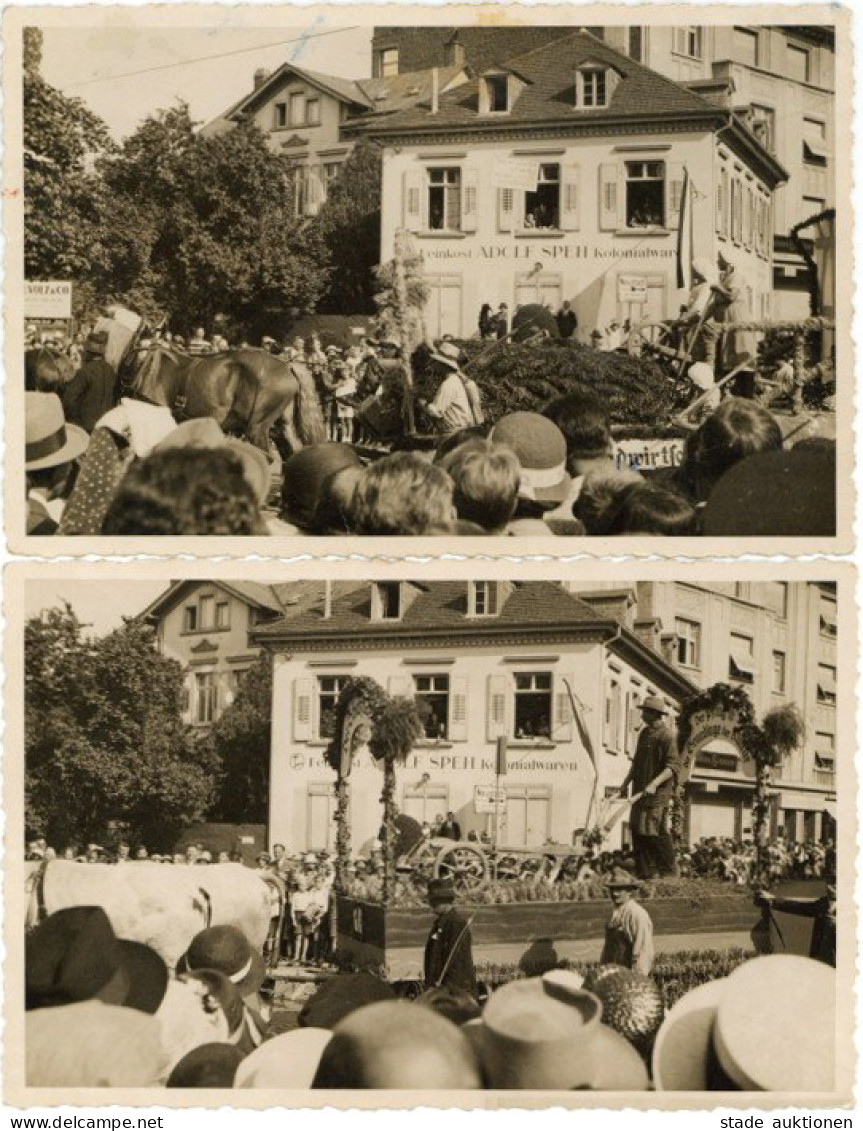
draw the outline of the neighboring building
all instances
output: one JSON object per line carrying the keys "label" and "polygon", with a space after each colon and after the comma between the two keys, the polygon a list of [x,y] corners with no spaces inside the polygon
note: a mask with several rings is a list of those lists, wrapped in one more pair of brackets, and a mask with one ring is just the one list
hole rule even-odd
{"label": "neighboring building", "polygon": [[[809,273],[791,236],[792,228],[835,204],[835,33],[831,24],[812,26],[784,25],[650,25],[614,25],[587,29],[634,60],[687,86],[741,117],[788,173],[788,182],[776,188],[772,223],[775,295],[772,314],[778,318],[806,317],[809,313]],[[518,28],[444,27],[377,27],[372,46],[374,71],[409,70],[418,65],[468,65],[480,72],[570,34],[572,27],[531,27]],[[832,280],[826,280],[822,289],[829,298],[824,314],[832,315]],[[803,238],[818,241],[819,232],[805,229]]]}
{"label": "neighboring building", "polygon": [[[574,832],[587,826],[595,781],[597,802],[627,774],[635,729],[616,725],[606,713],[608,702],[634,706],[648,694],[659,694],[674,708],[696,689],[693,683],[634,633],[551,582],[430,582],[319,583],[316,594],[309,586],[282,618],[255,628],[252,638],[274,655],[269,835],[293,849],[332,847],[335,775],[323,758],[333,731],[335,702],[348,676],[374,677],[390,694],[413,696],[422,704],[427,737],[397,770],[397,804],[422,822],[453,810],[466,837],[470,831],[493,833],[497,818],[500,843],[523,847],[552,841],[571,845]],[[381,772],[366,750],[358,755],[351,774],[353,851],[367,850],[381,824]],[[507,739],[507,771],[497,779],[496,752],[499,738]],[[486,802],[498,784],[504,793],[496,815]],[[598,778],[584,740],[585,733],[596,754]],[[612,835],[614,844],[627,832],[620,824]]]}
{"label": "neighboring building", "polygon": [[[701,689],[722,681],[745,688],[752,700],[758,720],[773,707],[788,702],[796,704],[807,722],[804,744],[786,762],[774,781],[777,792],[772,819],[773,833],[781,827],[790,839],[818,839],[833,834],[836,796],[835,775],[837,655],[836,585],[826,583],[746,582],[701,584],[678,581],[642,582],[626,590],[600,584],[587,593],[579,586],[571,586],[583,601],[629,625]],[[690,779],[688,839],[693,842],[704,836],[721,835],[739,839],[750,834],[755,767],[745,762],[734,744],[718,737],[697,754]],[[617,704],[623,720],[627,718],[624,704]]]}
{"label": "neighboring building", "polygon": [[283,587],[232,581],[176,581],[138,616],[154,624],[160,649],[166,655],[180,662],[186,670],[183,716],[187,723],[203,727],[210,726],[233,700],[241,676],[257,659],[261,650],[250,634],[253,628],[283,615],[286,606],[277,594]]}
{"label": "neighboring building", "polygon": [[[266,135],[270,148],[286,157],[293,171],[293,214],[300,217],[313,217],[319,212],[328,192],[354,147],[356,138],[345,131],[346,124],[371,112],[386,113],[422,102],[431,96],[432,70],[419,68],[416,73],[355,81],[315,72],[285,62],[272,73],[262,69],[255,71],[253,90],[202,129],[203,136],[216,136],[233,128],[242,120],[250,120]],[[445,83],[461,68],[443,68],[436,80]]]}
{"label": "neighboring building", "polygon": [[719,249],[730,249],[746,280],[751,317],[769,317],[773,277],[771,212],[774,189],[787,178],[783,168],[735,114],[639,63],[586,32],[577,31],[520,55],[474,70],[462,70],[432,91],[431,99],[388,113],[369,113],[345,126],[346,133],[376,137],[384,146],[381,259],[391,258],[397,228],[411,230],[425,258],[430,295],[425,318],[430,334],[473,335],[481,305],[545,303],[555,310],[568,299],[578,315],[581,337],[616,320],[660,320],[675,315],[686,296],[677,283],[678,232],[686,169],[690,172],[694,254],[715,261]]}

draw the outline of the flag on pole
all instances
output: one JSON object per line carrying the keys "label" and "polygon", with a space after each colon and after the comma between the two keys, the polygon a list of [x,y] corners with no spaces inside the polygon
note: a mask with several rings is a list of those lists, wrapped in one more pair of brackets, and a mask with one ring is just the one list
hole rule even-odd
{"label": "flag on pole", "polygon": [[677,288],[689,291],[692,285],[693,223],[692,208],[692,187],[687,167],[685,169],[681,189],[681,195],[679,215],[677,250]]}

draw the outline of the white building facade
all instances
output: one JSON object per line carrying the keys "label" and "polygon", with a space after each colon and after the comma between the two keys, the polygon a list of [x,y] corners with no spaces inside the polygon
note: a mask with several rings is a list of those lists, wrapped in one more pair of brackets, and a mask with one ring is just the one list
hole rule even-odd
{"label": "white building facade", "polygon": [[392,258],[396,230],[409,229],[423,255],[430,295],[425,318],[431,336],[469,337],[475,333],[481,304],[519,306],[539,302],[556,311],[565,299],[576,309],[581,340],[613,320],[656,321],[676,315],[687,294],[677,284],[681,210],[686,192],[692,234],[683,241],[686,257],[701,256],[713,262],[722,249],[737,263],[746,282],[749,313],[754,320],[771,316],[773,193],[786,174],[759,141],[729,112],[627,58],[586,33],[577,33],[474,77],[464,71],[427,104],[388,116],[370,115],[359,126],[384,144],[381,260]]}
{"label": "white building facade", "polygon": [[[552,842],[572,845],[574,833],[588,824],[589,810],[626,776],[630,761],[638,700],[659,693],[673,709],[695,688],[631,632],[549,583],[370,583],[345,595],[335,589],[328,616],[324,600],[254,634],[274,656],[270,837],[295,849],[333,847],[334,774],[323,757],[332,732],[335,700],[348,676],[370,676],[392,695],[415,696],[424,714],[427,736],[397,771],[397,802],[401,810],[424,822],[453,811],[465,836],[486,831],[501,844],[524,848]],[[382,772],[365,749],[358,755],[351,776],[353,851],[367,850],[380,829]],[[608,701],[629,703],[631,731],[611,731],[605,717]],[[506,738],[505,767],[498,764],[499,739]],[[627,828],[618,825],[612,840],[619,843]]]}

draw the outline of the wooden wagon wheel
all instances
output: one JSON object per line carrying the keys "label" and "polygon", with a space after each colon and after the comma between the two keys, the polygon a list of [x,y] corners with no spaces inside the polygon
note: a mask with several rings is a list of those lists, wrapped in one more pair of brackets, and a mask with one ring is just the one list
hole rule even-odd
{"label": "wooden wagon wheel", "polygon": [[447,879],[452,882],[457,895],[465,895],[480,891],[488,884],[490,876],[489,864],[485,852],[480,848],[470,844],[458,842],[449,847],[443,848],[438,855],[434,867],[435,878]]}

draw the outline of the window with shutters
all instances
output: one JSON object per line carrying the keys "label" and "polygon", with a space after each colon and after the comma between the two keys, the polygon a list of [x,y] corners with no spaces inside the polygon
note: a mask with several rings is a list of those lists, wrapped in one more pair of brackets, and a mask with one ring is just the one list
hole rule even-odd
{"label": "window with shutters", "polygon": [[218,709],[218,691],[217,674],[213,672],[200,672],[195,674],[195,721],[199,724],[210,724],[216,720]]}
{"label": "window with shutters", "polygon": [[605,743],[609,750],[616,752],[621,748],[621,700],[622,692],[620,684],[617,679],[611,679],[605,699],[605,708],[604,731]]}
{"label": "window with shutters", "polygon": [[427,202],[427,227],[429,231],[461,231],[461,170],[457,167],[428,169]]}
{"label": "window with shutters", "polygon": [[552,719],[552,674],[548,672],[515,673],[515,697],[513,727],[513,737],[517,739],[550,738]]}
{"label": "window with shutters", "polygon": [[674,28],[673,43],[673,52],[688,58],[701,59],[703,52],[703,29],[699,26],[683,26]]}
{"label": "window with shutters", "polygon": [[450,693],[449,674],[437,673],[428,675],[414,674],[415,700],[427,738],[434,740],[448,738],[449,704]]}
{"label": "window with shutters", "polygon": [[644,228],[664,225],[666,192],[665,179],[665,163],[661,161],[626,161],[625,166],[626,180],[625,191],[626,228]]}
{"label": "window with shutters", "polygon": [[536,190],[525,192],[524,211],[524,229],[558,229],[560,212],[560,165],[555,163],[544,163],[539,166]]}
{"label": "window with shutters", "polygon": [[318,739],[323,740],[331,739],[335,733],[335,726],[336,708],[339,696],[343,690],[348,677],[343,675],[334,675],[330,676],[318,676]]}

